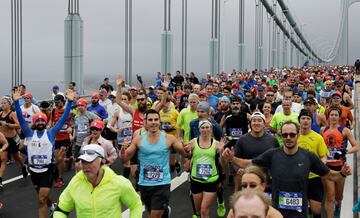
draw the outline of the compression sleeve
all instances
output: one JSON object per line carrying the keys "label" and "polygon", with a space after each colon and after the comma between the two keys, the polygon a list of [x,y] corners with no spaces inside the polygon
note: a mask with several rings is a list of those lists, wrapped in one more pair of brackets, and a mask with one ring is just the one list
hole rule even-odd
{"label": "compression sleeve", "polygon": [[19,122],[20,125],[22,130],[25,137],[31,137],[33,135],[34,131],[30,128],[28,124],[23,117],[19,102],[18,100],[14,102],[15,106],[16,114],[18,118]]}
{"label": "compression sleeve", "polygon": [[137,218],[142,217],[142,203],[139,195],[137,194],[129,180],[128,180],[123,177],[119,177],[124,181],[120,182],[122,183],[122,187],[120,197],[120,203],[125,205],[125,206],[129,208],[130,212],[130,218]]}
{"label": "compression sleeve", "polygon": [[[65,188],[65,189],[61,194],[59,198],[59,201],[58,208],[55,210],[53,218],[67,218],[70,211],[71,212],[75,206],[74,201],[71,195],[70,194],[70,190],[71,186],[69,183],[69,186]],[[70,106],[71,108],[71,105]]]}

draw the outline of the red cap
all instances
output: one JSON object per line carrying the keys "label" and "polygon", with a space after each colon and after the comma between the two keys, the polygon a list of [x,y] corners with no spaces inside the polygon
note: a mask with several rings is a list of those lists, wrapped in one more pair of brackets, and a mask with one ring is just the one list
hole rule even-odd
{"label": "red cap", "polygon": [[94,92],[91,96],[91,98],[95,98],[100,99],[100,94],[98,92]]}
{"label": "red cap", "polygon": [[95,120],[91,123],[90,128],[93,127],[103,130],[105,125],[104,126],[104,122],[100,120]]}
{"label": "red cap", "polygon": [[33,96],[31,92],[28,92],[24,94],[23,97],[28,97],[29,99],[33,99]]}
{"label": "red cap", "polygon": [[202,96],[208,97],[208,94],[204,91],[203,91],[199,93],[199,97]]}
{"label": "red cap", "polygon": [[77,101],[77,105],[80,105],[86,107],[88,104],[87,100],[83,98],[81,98]]}
{"label": "red cap", "polygon": [[233,88],[235,85],[236,88],[240,88],[240,85],[236,82],[235,81],[232,85]]}
{"label": "red cap", "polygon": [[47,124],[47,118],[46,114],[45,114],[41,112],[37,112],[39,113],[35,113],[32,119],[32,122],[35,123],[40,119],[44,120]]}
{"label": "red cap", "polygon": [[340,92],[339,91],[335,91],[332,95],[332,97],[336,95],[340,97],[341,99],[342,96]]}

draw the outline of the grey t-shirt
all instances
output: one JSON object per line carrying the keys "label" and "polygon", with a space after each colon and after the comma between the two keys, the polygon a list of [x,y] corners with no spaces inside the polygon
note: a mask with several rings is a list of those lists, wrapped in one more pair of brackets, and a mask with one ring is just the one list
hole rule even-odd
{"label": "grey t-shirt", "polygon": [[75,128],[76,140],[75,144],[78,146],[81,146],[83,142],[84,138],[90,134],[90,123],[94,120],[101,119],[100,117],[89,111],[86,111],[82,114],[79,113],[76,117],[75,115]]}

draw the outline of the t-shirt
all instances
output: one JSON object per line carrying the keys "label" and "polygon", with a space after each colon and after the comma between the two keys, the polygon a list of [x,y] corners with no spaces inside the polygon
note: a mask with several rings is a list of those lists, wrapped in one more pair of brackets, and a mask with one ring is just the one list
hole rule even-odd
{"label": "t-shirt", "polygon": [[[270,123],[270,126],[275,129],[280,130],[284,122],[285,123],[287,121],[292,121],[298,124],[298,114],[291,112],[291,114],[290,115],[286,115],[282,112],[279,112],[274,115]],[[282,138],[280,136],[276,135],[276,137],[281,147],[282,146],[284,145]]]}
{"label": "t-shirt", "polygon": [[258,156],[268,150],[274,148],[279,147],[279,144],[275,137],[270,134],[265,132],[262,137],[256,138],[258,137],[253,137],[250,132],[241,136],[237,141],[234,147],[235,151],[235,157],[237,157],[245,159],[252,159]]}
{"label": "t-shirt", "polygon": [[[309,134],[305,135],[301,134],[300,135],[297,141],[299,147],[303,148],[313,153],[319,157],[320,158],[326,155],[328,151],[327,147],[323,138],[321,135],[312,130],[311,130]],[[313,173],[311,173],[310,172],[309,179],[312,178],[317,177],[319,176]]]}
{"label": "t-shirt", "polygon": [[219,100],[217,99],[219,98],[213,95],[212,95],[207,99],[209,100],[207,100],[211,107],[216,111],[217,109],[218,102]]}
{"label": "t-shirt", "polygon": [[24,105],[21,105],[22,116],[23,116],[26,122],[30,125],[32,122],[32,118],[35,113],[41,112],[41,111],[38,106],[37,106],[33,104],[29,107],[27,108],[26,109]]}
{"label": "t-shirt", "polygon": [[314,154],[304,149],[300,148],[298,150],[295,154],[291,155],[286,154],[282,148],[277,148],[269,150],[252,160],[252,163],[269,169],[272,176],[272,182],[271,186],[272,190],[272,197],[273,207],[280,211],[284,217],[296,217],[307,218],[308,214],[307,189],[307,182],[310,171],[322,176],[326,175],[329,171],[329,168]]}
{"label": "t-shirt", "polygon": [[184,142],[188,142],[190,139],[190,122],[193,120],[198,118],[197,113],[196,111],[192,112],[190,109],[190,107],[186,107],[188,108],[185,108],[180,112],[178,117],[176,126],[184,131]]}
{"label": "t-shirt", "polygon": [[84,140],[84,138],[88,136],[90,132],[90,124],[92,121],[100,119],[98,116],[91,112],[87,111],[83,112],[85,113],[78,113],[77,117],[76,115],[75,118],[75,126],[76,140],[75,145],[80,146],[81,146]]}
{"label": "t-shirt", "polygon": [[170,109],[170,110],[166,112],[163,110],[160,111],[161,129],[165,131],[168,134],[170,134],[176,137],[177,135],[176,129],[174,129],[170,131],[167,130],[169,126],[174,127],[176,126],[177,120],[179,114],[177,110],[175,109]]}

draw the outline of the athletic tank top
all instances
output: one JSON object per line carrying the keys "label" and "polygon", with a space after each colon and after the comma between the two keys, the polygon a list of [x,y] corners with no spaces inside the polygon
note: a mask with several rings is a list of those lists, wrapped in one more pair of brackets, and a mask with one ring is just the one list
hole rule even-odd
{"label": "athletic tank top", "polygon": [[139,129],[143,127],[143,118],[141,118],[139,114],[139,110],[135,110],[135,111],[132,123],[132,133],[134,136],[134,132]]}
{"label": "athletic tank top", "polygon": [[131,114],[129,113],[124,113],[123,109],[120,106],[118,119],[116,124],[118,129],[120,130],[117,134],[117,144],[120,145],[124,144],[125,142],[123,141],[126,141],[126,143],[130,143],[132,138],[132,123],[133,119]]}
{"label": "athletic tank top", "polygon": [[29,167],[33,172],[40,173],[45,172],[47,171],[50,164],[53,163],[54,146],[53,146],[48,137],[47,130],[45,130],[42,136],[39,139],[37,131],[34,131],[34,133],[32,137],[27,140],[27,147],[28,159]]}
{"label": "athletic tank top", "polygon": [[161,131],[159,140],[155,144],[151,144],[148,140],[147,132],[143,132],[141,143],[139,147],[138,154],[139,164],[140,162],[139,180],[138,184],[144,186],[157,186],[161,185],[170,184],[171,180],[169,165],[169,153],[170,155],[169,149],[166,145],[166,132]]}
{"label": "athletic tank top", "polygon": [[5,121],[7,123],[11,124],[15,124],[15,122],[10,118],[10,114],[13,112],[11,111],[4,117],[2,117],[2,116],[4,112],[1,112],[0,119],[0,121]]}
{"label": "athletic tank top", "polygon": [[319,134],[320,134],[320,127],[317,122],[317,115],[316,113],[313,117],[311,127],[311,129]]}
{"label": "athletic tank top", "polygon": [[219,177],[218,172],[216,166],[216,160],[215,162],[216,154],[216,141],[212,139],[211,142],[211,146],[208,148],[201,148],[199,145],[199,140],[200,139],[196,138],[194,148],[192,152],[192,159],[191,178],[196,181],[203,183],[209,183],[217,181]]}
{"label": "athletic tank top", "polygon": [[[60,131],[56,134],[56,140],[63,140],[70,139],[69,133],[67,131],[68,127],[70,127],[70,116],[69,116],[66,121],[66,122],[62,127]],[[54,108],[52,112],[52,121],[54,122],[53,125],[59,121],[65,110],[64,108],[62,109],[60,109]]]}
{"label": "athletic tank top", "polygon": [[323,136],[324,139],[329,151],[327,156],[327,160],[326,164],[330,166],[342,166],[346,160],[345,156],[344,156],[337,160],[334,156],[337,153],[341,154],[341,151],[347,147],[347,138],[343,136],[343,130],[345,127],[341,125],[339,125],[337,129],[331,130],[329,126],[328,126],[324,129]]}

